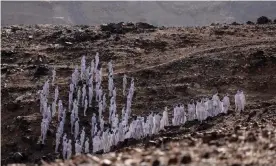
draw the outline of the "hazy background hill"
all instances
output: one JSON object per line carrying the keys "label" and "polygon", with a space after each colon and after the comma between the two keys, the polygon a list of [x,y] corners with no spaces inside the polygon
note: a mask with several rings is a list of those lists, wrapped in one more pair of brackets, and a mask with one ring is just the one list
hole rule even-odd
{"label": "hazy background hill", "polygon": [[112,22],[125,22],[130,21],[134,22],[141,21],[150,23],[155,25],[174,26],[183,26],[204,25],[216,22],[245,22],[249,20],[255,21],[257,17],[264,15],[274,19],[276,16],[276,2],[159,2],[145,2],[141,1],[131,2],[81,2],[77,1],[63,2],[52,2],[48,1],[34,2],[10,2],[1,2],[2,25],[21,24],[84,24],[93,25]]}

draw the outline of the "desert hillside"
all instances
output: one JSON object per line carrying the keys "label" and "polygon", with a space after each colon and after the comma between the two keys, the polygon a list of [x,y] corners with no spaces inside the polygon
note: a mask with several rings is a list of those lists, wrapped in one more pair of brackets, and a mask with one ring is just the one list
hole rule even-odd
{"label": "desert hillside", "polygon": [[[68,98],[68,84],[75,66],[80,65],[81,57],[85,55],[89,63],[98,51],[103,73],[103,87],[107,87],[107,63],[112,60],[114,71],[114,81],[117,88],[117,108],[121,111],[125,100],[122,94],[122,80],[123,74],[135,78],[135,90],[132,108],[134,115],[147,115],[150,111],[162,112],[167,105],[171,116],[174,105],[181,103],[187,104],[192,99],[196,100],[206,96],[210,97],[217,91],[221,99],[227,92],[230,96],[231,107],[228,114],[221,114],[217,117],[209,118],[202,123],[195,121],[181,126],[169,127],[164,131],[152,137],[141,140],[128,140],[112,150],[114,152],[103,155],[100,154],[74,157],[70,160],[65,161],[65,165],[79,164],[86,165],[90,163],[110,165],[115,163],[129,165],[133,163],[144,165],[176,164],[180,163],[192,165],[276,165],[276,77],[276,24],[251,25],[243,24],[221,24],[196,27],[157,27],[144,23],[121,23],[94,26],[46,25],[3,26],[1,33],[1,125],[1,161],[4,165],[9,163],[44,164],[62,156],[54,153],[56,122],[51,123],[47,136],[46,145],[40,146],[39,139],[41,132],[40,125],[42,117],[39,111],[39,96],[37,92],[41,89],[45,81],[51,78],[51,71],[55,66],[57,74],[56,83],[59,87],[61,98],[66,102]],[[242,89],[246,96],[247,103],[244,112],[240,114],[234,113],[234,96],[238,89]],[[82,123],[88,128],[93,109]],[[66,126],[64,130],[69,131],[71,126]],[[55,91],[51,86],[50,91]]]}

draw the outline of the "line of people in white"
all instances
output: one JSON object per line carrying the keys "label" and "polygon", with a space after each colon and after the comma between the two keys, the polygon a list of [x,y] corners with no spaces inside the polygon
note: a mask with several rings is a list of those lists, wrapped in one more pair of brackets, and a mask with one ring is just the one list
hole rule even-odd
{"label": "line of people in white", "polygon": [[[118,143],[130,138],[139,139],[157,134],[161,130],[165,130],[165,126],[170,126],[168,108],[166,107],[162,114],[155,114],[151,113],[145,117],[138,116],[129,122],[131,115],[131,108],[132,100],[135,88],[133,77],[131,80],[130,87],[127,94],[127,99],[126,106],[122,110],[121,116],[117,113],[116,98],[116,90],[113,79],[113,69],[111,61],[108,64],[108,86],[110,101],[108,123],[106,124],[111,124],[109,128],[104,128],[105,121],[102,113],[106,110],[107,105],[106,100],[106,96],[101,86],[102,78],[102,68],[99,67],[99,56],[97,52],[94,60],[91,61],[91,65],[86,68],[86,61],[84,56],[81,61],[81,70],[79,74],[77,65],[74,71],[69,88],[69,95],[68,108],[71,113],[70,117],[71,131],[74,140],[69,139],[64,131],[64,127],[66,118],[66,109],[64,108],[61,99],[58,103],[58,118],[59,124],[57,128],[55,153],[57,153],[61,142],[62,150],[62,154],[63,158],[71,158],[73,149],[72,143],[74,143],[75,154],[87,153],[91,152],[94,153],[103,150],[105,153],[110,151],[112,146],[116,146]],[[230,101],[228,94],[220,101],[217,93],[210,99],[204,98],[194,103],[193,99],[187,106],[187,112],[183,104],[178,105],[173,108],[171,124],[175,126],[182,125],[189,121],[196,120],[203,121],[208,117],[212,117],[216,116],[220,113],[227,113],[230,106]],[[49,88],[49,80],[47,80],[40,92],[40,111],[43,116],[41,127],[41,132],[42,144],[45,144],[46,135],[50,122],[55,115],[57,102],[59,93],[58,86],[56,86],[52,107],[48,106]],[[84,112],[84,116],[87,116],[86,112],[88,108],[92,107],[93,97],[97,103],[98,118],[94,112],[91,118],[91,123],[90,136],[92,141],[90,143],[88,135],[85,140],[85,128],[83,127],[81,132],[79,131],[80,127],[80,118],[78,113],[81,108]],[[235,105],[238,112],[244,110],[245,102],[245,97],[242,91],[239,90],[235,96]],[[123,77],[123,96],[126,95],[127,78],[125,74]],[[56,73],[54,68],[52,86],[54,83]],[[82,81],[82,87],[79,86],[79,81]],[[92,88],[96,84],[95,89]],[[92,144],[92,148],[88,147]],[[94,97],[94,90],[96,93]]]}

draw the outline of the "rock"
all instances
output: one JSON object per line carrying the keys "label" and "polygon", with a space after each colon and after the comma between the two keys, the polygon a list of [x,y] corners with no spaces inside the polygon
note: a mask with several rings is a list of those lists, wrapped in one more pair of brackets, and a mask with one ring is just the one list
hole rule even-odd
{"label": "rock", "polygon": [[271,143],[270,143],[268,147],[269,150],[276,150],[276,145]]}
{"label": "rock", "polygon": [[11,57],[15,54],[17,53],[12,50],[2,50],[1,52],[1,56],[4,57]]}
{"label": "rock", "polygon": [[272,21],[265,16],[262,16],[257,19],[257,24],[267,24],[271,22]]}
{"label": "rock", "polygon": [[44,146],[44,145],[39,142],[35,143],[33,143],[32,146],[32,148],[38,151],[39,151],[43,150]]}
{"label": "rock", "polygon": [[15,162],[22,162],[27,159],[27,157],[24,153],[20,152],[16,152],[12,154],[11,159]]}
{"label": "rock", "polygon": [[253,135],[255,134],[251,132],[249,133],[248,134],[245,140],[245,141],[249,142],[253,142],[257,140],[255,135]]}
{"label": "rock", "polygon": [[259,128],[259,125],[255,120],[252,125],[254,128]]}
{"label": "rock", "polygon": [[157,140],[157,141],[150,140],[146,145],[146,147],[155,146],[155,147],[159,147],[161,143],[161,142]]}
{"label": "rock", "polygon": [[253,117],[258,113],[255,111],[251,111],[253,112],[250,112],[246,121],[249,122],[252,118]]}
{"label": "rock", "polygon": [[27,93],[24,94],[16,98],[15,101],[17,104],[19,102],[30,101],[33,96],[32,95],[32,94],[27,92]]}
{"label": "rock", "polygon": [[45,155],[40,158],[43,160],[47,160],[47,155],[46,157]]}
{"label": "rock", "polygon": [[247,21],[246,24],[249,25],[254,25],[254,22],[250,21]]}
{"label": "rock", "polygon": [[97,163],[100,163],[100,159],[97,157],[90,154],[87,154],[87,158],[88,157],[92,160]]}
{"label": "rock", "polygon": [[268,130],[263,130],[262,132],[262,136],[265,138],[269,138],[270,133],[269,132]]}
{"label": "rock", "polygon": [[208,133],[202,138],[203,143],[208,143],[212,140],[215,140],[219,138],[219,136],[217,132],[215,131]]}
{"label": "rock", "polygon": [[26,133],[32,133],[32,129],[30,128],[29,127],[26,131]]}
{"label": "rock", "polygon": [[[39,117],[40,119],[40,113],[36,113],[32,114],[28,116],[18,116],[16,117],[16,121],[21,122],[20,125],[21,126],[25,127],[25,126],[30,124],[37,120]],[[29,128],[24,128],[26,129],[22,129],[25,131]]]}
{"label": "rock", "polygon": [[216,140],[212,140],[207,144],[210,145],[214,145],[219,147],[220,146],[224,145],[224,141]]}
{"label": "rock", "polygon": [[191,147],[196,145],[196,143],[194,139],[191,139],[187,141],[189,147],[190,146]]}
{"label": "rock", "polygon": [[261,107],[264,107],[262,108],[267,107],[268,107],[272,105],[273,104],[267,101],[263,101],[262,103],[261,101]]}
{"label": "rock", "polygon": [[199,131],[206,130],[212,127],[213,125],[209,123],[205,122],[203,122],[198,126],[197,131]]}
{"label": "rock", "polygon": [[120,36],[118,35],[116,35],[114,39],[115,41],[119,41],[120,40]]}
{"label": "rock", "polygon": [[197,83],[195,83],[194,86],[194,88],[199,89],[200,87],[201,86]]}
{"label": "rock", "polygon": [[40,77],[38,76],[48,75],[49,71],[49,69],[47,65],[39,65],[36,69],[35,74],[34,72],[34,77]]}
{"label": "rock", "polygon": [[206,152],[202,154],[201,157],[207,159],[210,157],[210,153],[208,152]]}
{"label": "rock", "polygon": [[152,162],[152,166],[159,166],[160,165],[160,161],[156,159],[157,160],[155,160]]}
{"label": "rock", "polygon": [[178,163],[178,160],[176,156],[172,156],[169,158],[168,165],[174,165]]}
{"label": "rock", "polygon": [[123,24],[126,26],[135,26],[134,23],[130,22],[127,22]]}
{"label": "rock", "polygon": [[30,143],[30,144],[34,142],[34,138],[31,136],[23,136],[22,139],[24,142]]}
{"label": "rock", "polygon": [[12,149],[17,147],[17,143],[13,142],[8,142],[6,145],[7,147],[12,148]]}
{"label": "rock", "polygon": [[192,158],[191,158],[190,154],[184,154],[181,158],[181,163],[183,164],[187,164],[192,162]]}
{"label": "rock", "polygon": [[15,33],[16,31],[21,30],[23,29],[15,25],[11,27],[11,32]]}
{"label": "rock", "polygon": [[[112,34],[124,34],[130,32],[134,32],[138,33],[146,31],[145,30],[149,32],[154,31],[156,27],[147,23],[139,22],[134,25],[133,23],[128,23],[118,22],[120,23],[115,23],[103,24],[100,26],[101,30],[105,32],[110,32]],[[115,40],[117,40],[116,37]]]}
{"label": "rock", "polygon": [[116,23],[102,24],[100,27],[102,31],[107,31],[113,33],[121,34],[123,33],[123,29],[122,28],[123,24],[122,22],[120,23]]}
{"label": "rock", "polygon": [[148,166],[150,164],[146,162],[142,162],[141,161],[140,166]]}
{"label": "rock", "polygon": [[124,161],[124,163],[126,166],[130,166],[137,165],[135,160],[131,159],[128,159]]}
{"label": "rock", "polygon": [[105,159],[103,160],[101,165],[104,166],[109,166],[113,163],[109,160],[107,159]]}
{"label": "rock", "polygon": [[240,25],[240,24],[236,22],[232,22],[231,25]]}
{"label": "rock", "polygon": [[240,166],[242,165],[238,163],[234,163],[230,166]]}
{"label": "rock", "polygon": [[[274,57],[270,56],[265,56],[263,53],[263,51],[259,51],[255,53],[254,53],[252,57],[249,62],[250,63],[248,68],[253,72],[254,71],[258,70],[262,67],[266,66],[270,61],[274,61]],[[260,82],[261,85],[259,86],[265,86],[266,82]]]}
{"label": "rock", "polygon": [[65,42],[65,45],[69,45],[67,46],[74,44],[71,42]]}
{"label": "rock", "polygon": [[156,27],[147,23],[143,22],[140,22],[136,23],[136,25],[137,28],[148,29],[152,29],[156,28]]}
{"label": "rock", "polygon": [[22,164],[16,163],[18,164],[7,164],[10,166],[26,166],[26,164]]}
{"label": "rock", "polygon": [[236,132],[242,128],[240,127],[242,126],[238,125],[236,127],[235,125],[234,131]]}
{"label": "rock", "polygon": [[6,128],[11,132],[12,132],[16,129],[16,125],[12,124],[13,125],[7,125]]}

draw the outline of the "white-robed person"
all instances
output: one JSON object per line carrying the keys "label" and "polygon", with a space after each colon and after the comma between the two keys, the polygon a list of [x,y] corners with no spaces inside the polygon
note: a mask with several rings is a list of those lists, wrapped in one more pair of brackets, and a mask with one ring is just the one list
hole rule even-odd
{"label": "white-robed person", "polygon": [[226,115],[230,106],[230,100],[228,96],[229,96],[227,92],[226,97],[225,95],[222,101],[223,105],[223,111]]}
{"label": "white-robed person", "polygon": [[189,102],[188,105],[188,121],[192,121],[192,120],[196,119],[196,110],[194,102],[194,100],[191,100],[190,104]]}
{"label": "white-robed person", "polygon": [[242,90],[240,90],[240,94],[241,104],[241,108],[243,112],[244,110],[246,102],[245,97],[245,96]]}
{"label": "white-robed person", "polygon": [[239,90],[238,90],[235,96],[235,111],[239,112],[240,113],[242,111],[244,111],[245,103],[245,97],[243,91]]}

